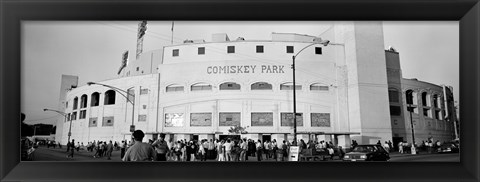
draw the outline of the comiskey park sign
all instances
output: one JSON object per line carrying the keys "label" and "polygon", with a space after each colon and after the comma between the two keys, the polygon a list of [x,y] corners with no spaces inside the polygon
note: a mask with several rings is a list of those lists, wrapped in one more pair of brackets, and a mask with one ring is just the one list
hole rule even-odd
{"label": "comiskey park sign", "polygon": [[232,65],[230,66],[208,66],[206,69],[207,74],[240,74],[259,73],[285,73],[284,70],[285,65]]}

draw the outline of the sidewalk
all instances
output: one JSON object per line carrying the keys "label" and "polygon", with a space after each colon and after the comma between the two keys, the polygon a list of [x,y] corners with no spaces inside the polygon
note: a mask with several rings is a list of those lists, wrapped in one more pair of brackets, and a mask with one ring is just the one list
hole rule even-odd
{"label": "sidewalk", "polygon": [[411,152],[409,151],[402,154],[397,151],[393,152],[390,152],[389,155],[391,157],[398,157],[411,156],[422,155],[426,155],[437,154],[435,153],[429,153],[425,151],[417,151],[417,154],[413,155],[415,154],[411,154]]}

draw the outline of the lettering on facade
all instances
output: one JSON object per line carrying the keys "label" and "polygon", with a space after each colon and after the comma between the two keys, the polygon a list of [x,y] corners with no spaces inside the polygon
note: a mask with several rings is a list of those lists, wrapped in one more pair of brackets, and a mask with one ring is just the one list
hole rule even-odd
{"label": "lettering on facade", "polygon": [[209,74],[239,74],[260,73],[285,73],[284,70],[284,65],[262,65],[258,67],[256,66],[258,65],[234,65],[232,66],[208,66],[206,70],[208,75]]}

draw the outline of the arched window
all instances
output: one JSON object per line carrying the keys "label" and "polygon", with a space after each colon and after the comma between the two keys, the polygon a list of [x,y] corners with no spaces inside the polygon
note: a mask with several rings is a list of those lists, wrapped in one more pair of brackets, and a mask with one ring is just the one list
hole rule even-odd
{"label": "arched window", "polygon": [[405,94],[406,98],[406,103],[409,104],[413,105],[417,105],[417,100],[416,93],[412,90],[408,90],[405,92],[406,96]]}
{"label": "arched window", "polygon": [[315,83],[310,85],[310,90],[321,91],[327,91],[329,90],[329,86],[324,85],[324,84],[319,83]]}
{"label": "arched window", "polygon": [[417,102],[416,93],[412,90],[407,90],[405,93],[406,102],[407,106],[407,111],[417,113],[418,115],[418,110],[416,106]]}
{"label": "arched window", "polygon": [[257,83],[253,83],[251,86],[251,90],[272,90],[272,85],[268,83],[264,82],[255,82]]}
{"label": "arched window", "polygon": [[105,92],[104,105],[111,105],[115,104],[115,96],[116,94],[114,90],[109,90]]}
{"label": "arched window", "polygon": [[184,90],[184,86],[180,85],[173,84],[166,87],[166,92],[183,92]]}
{"label": "arched window", "polygon": [[[280,85],[280,90],[293,90],[293,82],[287,82],[289,83],[284,83]],[[295,86],[296,91],[297,90],[301,90],[302,88],[302,86],[297,84]]]}
{"label": "arched window", "polygon": [[74,110],[78,108],[78,97],[75,97],[73,101],[73,108]]}
{"label": "arched window", "polygon": [[433,103],[435,108],[439,108],[440,104],[440,100],[437,94],[434,94],[433,97]]}
{"label": "arched window", "polygon": [[87,95],[85,94],[81,96],[80,108],[86,108],[87,106]]}
{"label": "arched window", "polygon": [[220,84],[220,90],[240,90],[241,88],[240,84],[239,84],[232,82],[227,82]]}
{"label": "arched window", "polygon": [[212,86],[210,84],[206,83],[198,83],[191,86],[191,91],[195,91],[208,90],[212,90]]}
{"label": "arched window", "polygon": [[430,106],[430,99],[429,95],[430,96],[427,92],[423,92],[422,95],[422,105],[425,106]]}
{"label": "arched window", "polygon": [[95,92],[91,94],[91,106],[99,106],[99,93],[97,92]]}
{"label": "arched window", "polygon": [[399,101],[399,93],[396,89],[392,88],[391,87],[388,91],[389,96],[389,100],[390,102],[394,102],[398,103]]}

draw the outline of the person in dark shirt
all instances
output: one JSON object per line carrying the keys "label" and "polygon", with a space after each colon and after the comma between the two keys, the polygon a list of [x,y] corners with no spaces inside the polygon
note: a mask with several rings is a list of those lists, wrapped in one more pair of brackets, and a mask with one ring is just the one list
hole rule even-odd
{"label": "person in dark shirt", "polygon": [[155,161],[156,159],[156,153],[154,149],[152,148],[150,144],[141,142],[143,141],[144,135],[143,131],[139,130],[135,130],[132,135],[135,141],[133,145],[127,149],[127,150],[123,159],[121,160],[126,161]]}
{"label": "person in dark shirt", "polygon": [[165,134],[161,133],[159,139],[154,142],[153,142],[152,146],[155,147],[156,153],[157,162],[158,161],[166,161],[166,155],[169,150],[167,142],[164,140],[165,136]]}

